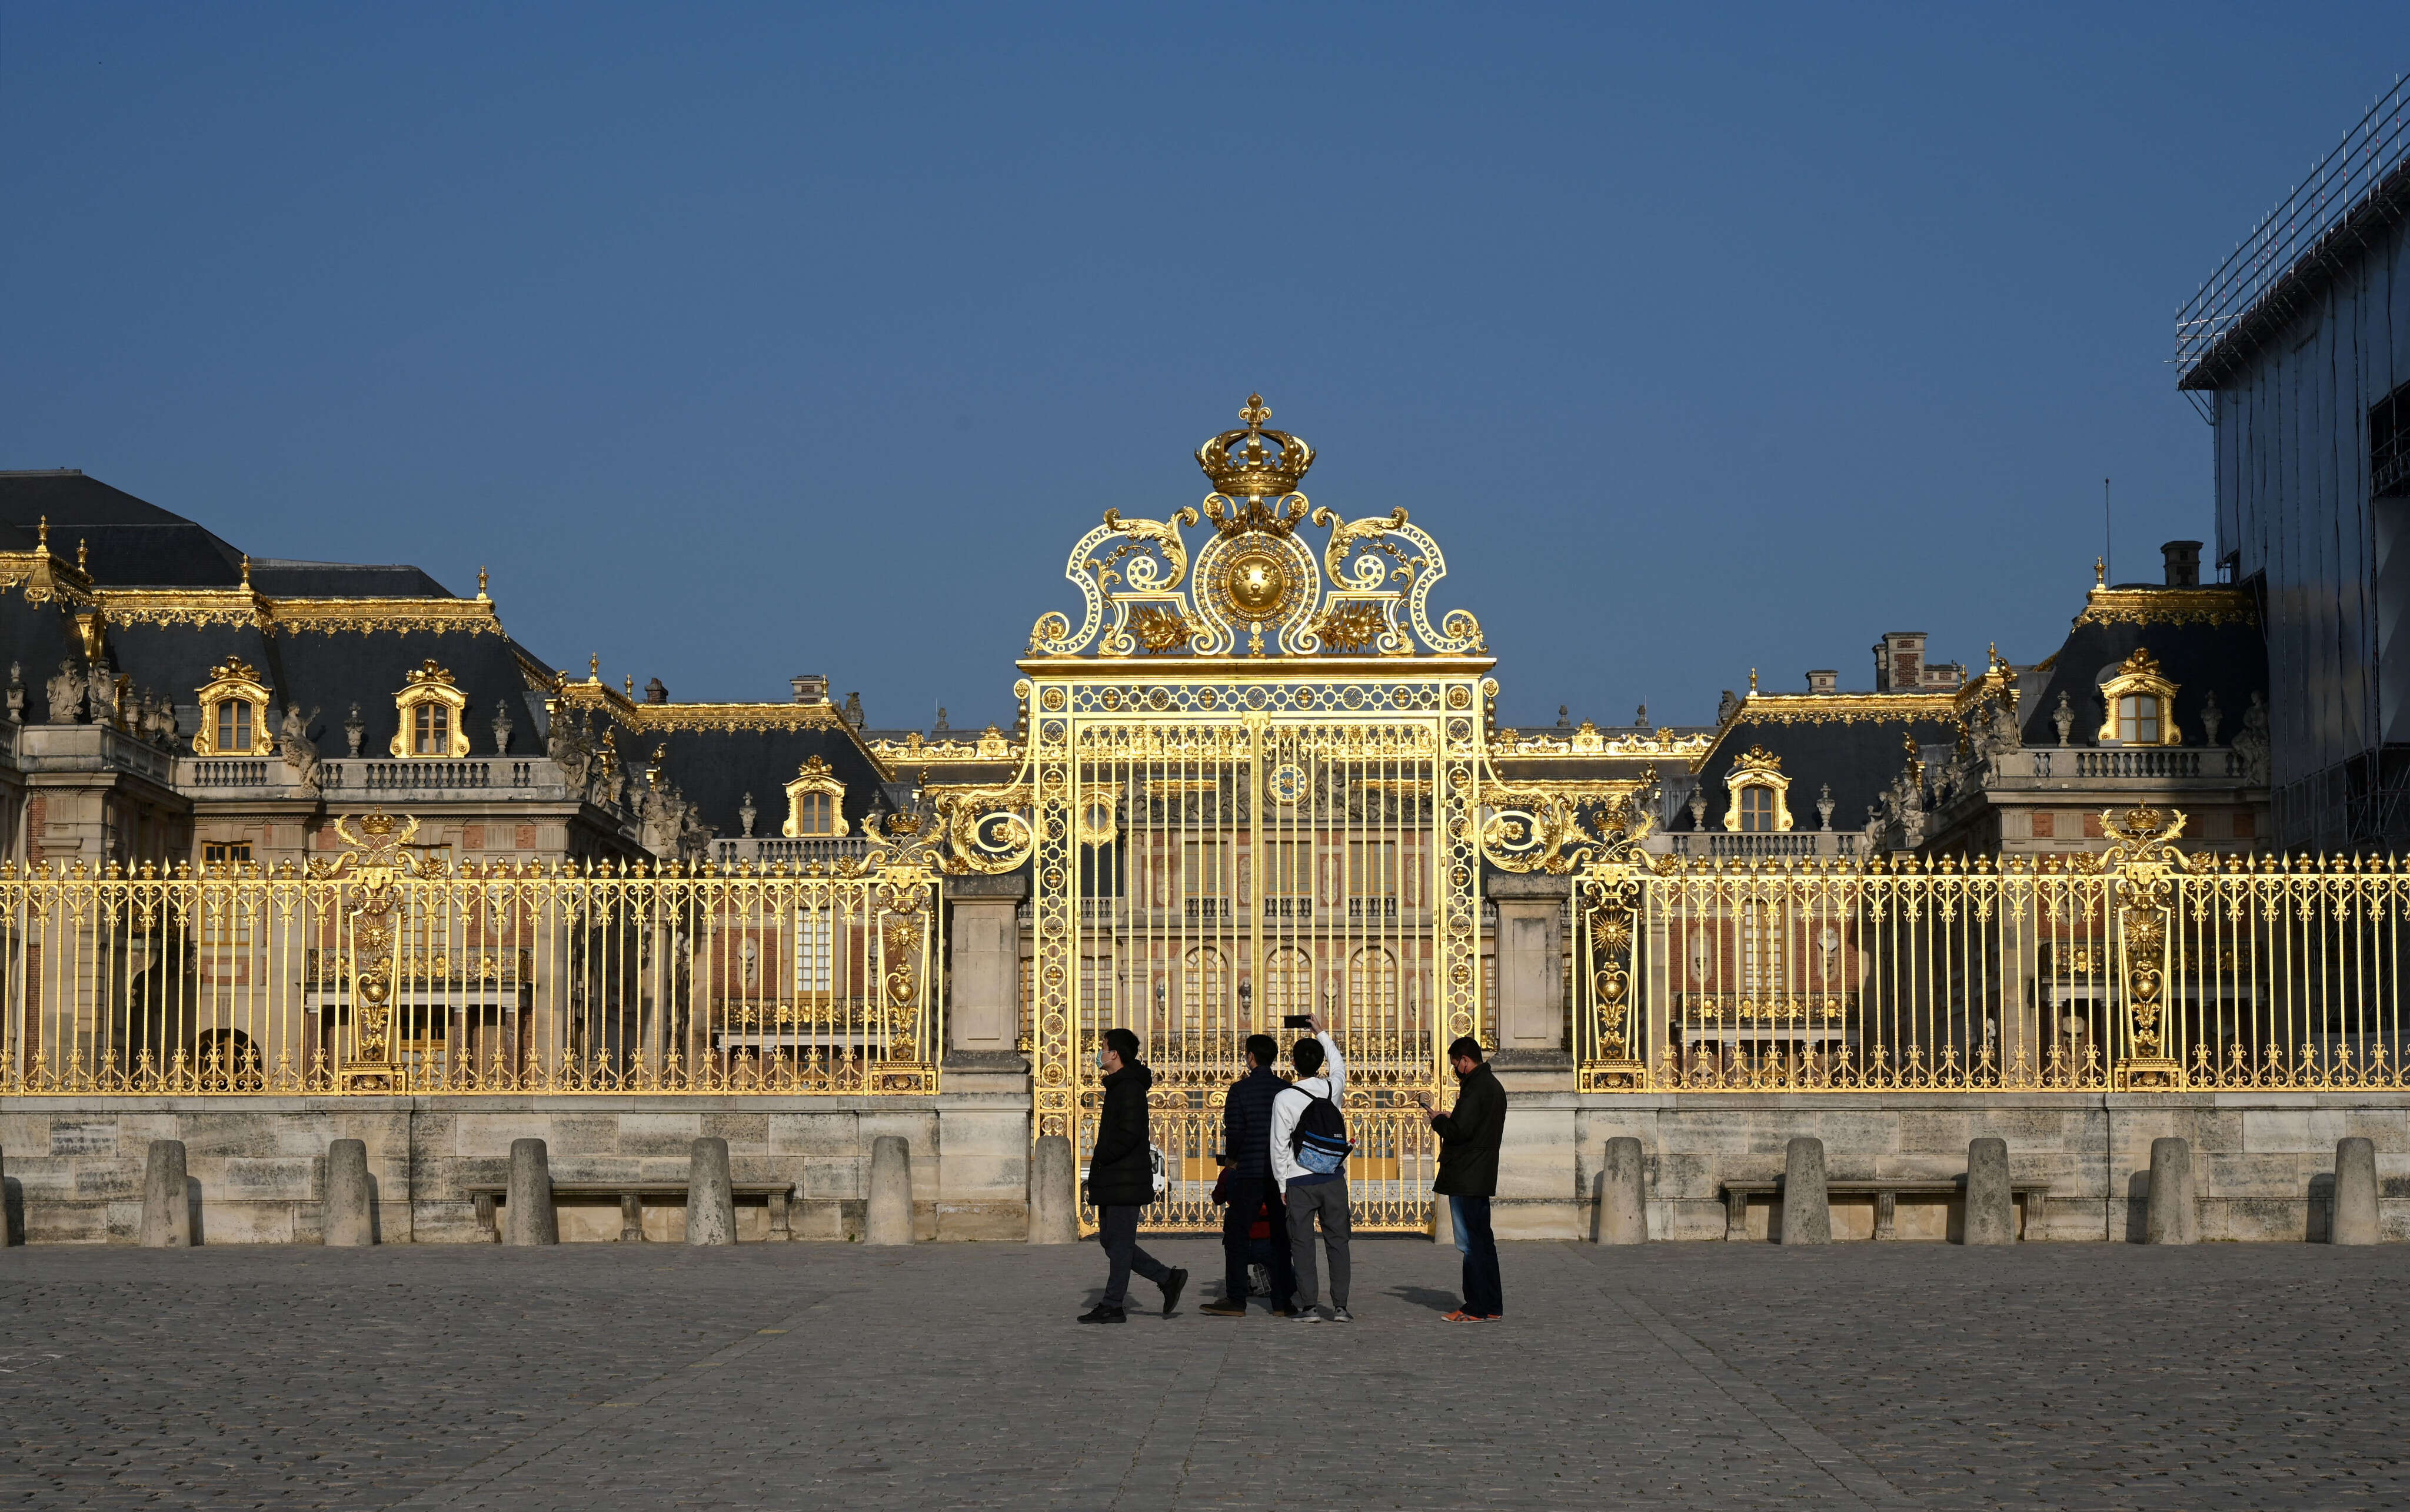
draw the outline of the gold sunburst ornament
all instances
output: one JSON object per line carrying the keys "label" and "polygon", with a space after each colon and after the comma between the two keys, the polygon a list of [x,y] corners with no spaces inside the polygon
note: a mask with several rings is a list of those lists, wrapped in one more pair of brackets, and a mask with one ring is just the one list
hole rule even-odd
{"label": "gold sunburst ornament", "polygon": [[1272,550],[1248,549],[1228,558],[1222,575],[1222,589],[1236,617],[1254,623],[1283,618],[1293,593],[1296,578],[1289,563]]}

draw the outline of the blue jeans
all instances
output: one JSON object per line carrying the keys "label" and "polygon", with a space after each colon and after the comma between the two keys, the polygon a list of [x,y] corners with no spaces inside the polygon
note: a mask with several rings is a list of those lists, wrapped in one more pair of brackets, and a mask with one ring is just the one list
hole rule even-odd
{"label": "blue jeans", "polygon": [[1503,1284],[1490,1218],[1490,1198],[1452,1196],[1449,1199],[1457,1244],[1462,1256],[1464,1311],[1478,1316],[1503,1316]]}

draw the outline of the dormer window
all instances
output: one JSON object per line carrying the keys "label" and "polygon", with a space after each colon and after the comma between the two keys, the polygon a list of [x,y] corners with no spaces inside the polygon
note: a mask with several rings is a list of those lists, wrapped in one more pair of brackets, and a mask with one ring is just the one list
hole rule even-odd
{"label": "dormer window", "polygon": [[845,786],[835,778],[826,761],[815,755],[803,763],[797,778],[786,785],[790,812],[781,832],[791,838],[836,838],[848,833],[842,811]]}
{"label": "dormer window", "polygon": [[1768,834],[1789,832],[1793,823],[1786,803],[1789,779],[1781,771],[1779,758],[1761,747],[1754,747],[1735,761],[1725,779],[1731,797],[1724,821],[1725,830],[1741,833]]}
{"label": "dormer window", "polygon": [[2117,701],[2117,739],[2127,744],[2158,744],[2162,721],[2160,698],[2156,694],[2138,693],[2122,696]]}
{"label": "dormer window", "polygon": [[197,691],[202,716],[200,728],[192,740],[195,753],[204,756],[252,756],[270,754],[273,744],[265,725],[270,694],[254,668],[238,659],[231,659],[225,664],[211,668],[211,680]]}
{"label": "dormer window", "polygon": [[2132,746],[2180,746],[2184,739],[2172,718],[2177,685],[2166,678],[2149,649],[2137,648],[2100,681],[2106,718],[2096,737],[2101,743]]}
{"label": "dormer window", "polygon": [[405,688],[395,695],[399,726],[388,748],[394,756],[405,759],[451,759],[468,755],[469,740],[462,717],[468,701],[450,673],[430,659],[407,676]]}

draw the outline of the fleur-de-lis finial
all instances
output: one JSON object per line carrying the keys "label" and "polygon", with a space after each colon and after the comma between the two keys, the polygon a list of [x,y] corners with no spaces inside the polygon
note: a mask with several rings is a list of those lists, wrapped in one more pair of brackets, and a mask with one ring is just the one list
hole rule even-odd
{"label": "fleur-de-lis finial", "polygon": [[1251,393],[1246,405],[1240,413],[1240,418],[1247,423],[1250,430],[1259,430],[1265,421],[1270,418],[1272,413],[1265,403],[1260,393]]}

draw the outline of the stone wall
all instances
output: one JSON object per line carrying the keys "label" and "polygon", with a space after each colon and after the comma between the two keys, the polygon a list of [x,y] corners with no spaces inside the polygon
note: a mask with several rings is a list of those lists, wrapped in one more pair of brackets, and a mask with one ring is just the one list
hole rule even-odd
{"label": "stone wall", "polygon": [[[155,1138],[185,1141],[205,1243],[315,1243],[327,1143],[350,1136],[367,1142],[385,1243],[484,1243],[465,1185],[504,1182],[512,1140],[545,1138],[556,1180],[684,1181],[690,1141],[704,1133],[728,1139],[736,1181],[796,1184],[795,1237],[834,1240],[859,1236],[872,1140],[893,1132],[910,1143],[920,1235],[934,1240],[1024,1239],[1029,1121],[1026,1092],[955,1092],[932,1097],[682,1097],[10,1098],[0,1109],[9,1207],[32,1243],[129,1242],[137,1220],[146,1144]],[[2014,1178],[2052,1186],[2037,1240],[2086,1241],[2139,1239],[2152,1139],[2180,1134],[2195,1148],[2204,1239],[2292,1241],[2323,1237],[2335,1141],[2355,1134],[2376,1143],[2388,1237],[2410,1239],[2410,1093],[2218,1093],[2173,1097],[2090,1094],[1604,1095],[1516,1089],[1503,1150],[1496,1229],[1512,1238],[1588,1238],[1606,1139],[1636,1136],[1648,1156],[1652,1238],[1719,1241],[1726,1229],[1720,1183],[1777,1176],[1790,1137],[1822,1138],[1832,1177],[1955,1177],[1971,1137],[2005,1139]],[[1940,1240],[1954,1231],[1953,1203],[1900,1201],[1899,1236]],[[563,1239],[610,1240],[619,1232],[616,1205],[563,1206]],[[1865,1237],[1872,1209],[1836,1202],[1836,1237]],[[648,1238],[680,1238],[682,1215],[672,1202],[647,1214]],[[765,1231],[758,1207],[739,1214],[746,1238]],[[1751,1233],[1764,1233],[1770,1214],[1753,1210]]]}
{"label": "stone wall", "polygon": [[[138,1215],[146,1147],[155,1138],[184,1141],[204,1243],[315,1243],[327,1144],[340,1137],[366,1141],[384,1243],[487,1243],[464,1187],[505,1182],[513,1140],[544,1138],[556,1182],[623,1180],[684,1183],[691,1140],[708,1134],[728,1140],[735,1182],[791,1181],[797,1188],[794,1237],[840,1240],[860,1234],[872,1140],[892,1133],[908,1141],[920,1237],[943,1240],[1020,1240],[1024,1237],[1028,1120],[1026,1097],[953,1094],[925,1097],[743,1097],[714,1105],[691,1097],[14,1098],[0,1105],[0,1155],[25,1237],[33,1243],[130,1243]],[[563,1240],[615,1239],[620,1229],[617,1204],[562,1204]],[[673,1203],[647,1215],[647,1237],[682,1238],[682,1214]],[[740,1212],[743,1238],[765,1231],[765,1212],[758,1207]]]}
{"label": "stone wall", "polygon": [[[1651,1237],[1720,1240],[1726,1225],[1720,1185],[1726,1180],[1765,1180],[1781,1173],[1788,1139],[1809,1134],[1824,1141],[1831,1179],[1962,1175],[1969,1139],[1991,1136],[2007,1141],[2013,1181],[2046,1180],[2051,1188],[2038,1239],[2054,1241],[2140,1240],[2153,1139],[2179,1135],[2193,1145],[2204,1240],[2286,1241],[2323,1238],[2336,1141],[2346,1135],[2370,1137],[2376,1147],[2387,1236],[2410,1239],[2410,1094],[2229,1092],[2181,1096],[2012,1093],[1970,1097],[1908,1094],[1590,1095],[1578,1098],[1566,1134],[1575,1148],[1578,1197],[1561,1215],[1535,1209],[1522,1227],[1569,1228],[1585,1235],[1607,1138],[1636,1136],[1649,1157]],[[1954,1232],[1954,1205],[1900,1200],[1900,1237],[1938,1239]],[[1871,1228],[1871,1202],[1857,1210],[1836,1199],[1836,1238],[1865,1237]],[[1763,1232],[1762,1207],[1751,1217],[1751,1233]]]}

